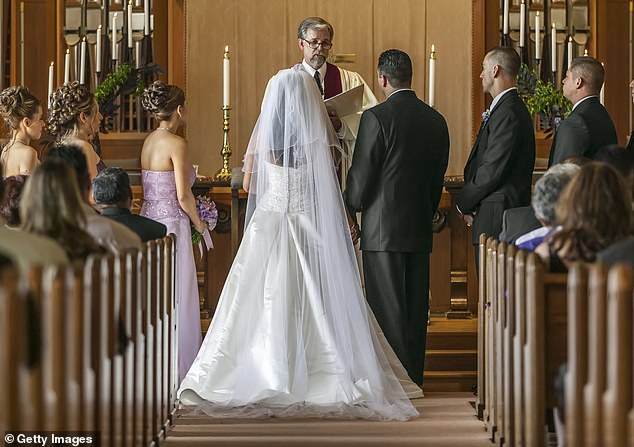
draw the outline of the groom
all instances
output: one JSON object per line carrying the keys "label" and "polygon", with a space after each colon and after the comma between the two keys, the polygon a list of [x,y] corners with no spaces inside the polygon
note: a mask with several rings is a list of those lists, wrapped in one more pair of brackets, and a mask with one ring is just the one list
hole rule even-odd
{"label": "groom", "polygon": [[388,100],[363,112],[344,195],[347,208],[352,216],[362,212],[361,246],[367,299],[387,339],[413,381],[422,386],[429,301],[429,258],[432,247],[432,218],[439,204],[449,152],[449,138],[447,124],[442,115],[419,99],[411,88],[412,66],[409,56],[403,51],[392,49],[381,53],[378,63],[378,84]]}

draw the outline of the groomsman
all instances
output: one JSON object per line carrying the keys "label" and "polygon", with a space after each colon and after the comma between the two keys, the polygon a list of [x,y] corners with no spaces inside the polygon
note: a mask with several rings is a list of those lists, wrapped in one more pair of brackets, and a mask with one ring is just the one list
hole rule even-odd
{"label": "groomsman", "polygon": [[493,99],[490,107],[483,115],[483,121],[464,170],[464,186],[457,199],[458,209],[468,226],[473,225],[472,238],[473,244],[477,244],[481,233],[498,238],[501,231],[504,209],[530,205],[532,175],[535,159],[535,146],[533,122],[527,109],[517,92],[516,78],[520,65],[520,58],[513,48],[499,47],[488,52],[483,60],[481,78],[484,93],[490,95]]}
{"label": "groomsman", "polygon": [[604,68],[600,62],[588,56],[574,58],[563,81],[563,94],[574,104],[573,109],[569,116],[561,122],[553,140],[550,153],[548,166],[558,163],[572,156],[583,156],[592,160],[597,151],[605,145],[617,144],[617,133],[613,122],[608,112],[600,102],[599,97],[604,80]]}
{"label": "groomsman", "polygon": [[[409,56],[402,51],[392,49],[381,53],[378,63],[378,84],[388,100],[367,110],[362,115],[351,167],[348,174],[344,199],[351,215],[362,212],[361,246],[367,299],[387,339],[414,382],[422,386],[426,342],[429,282],[429,257],[432,247],[432,218],[439,204],[449,152],[449,136],[446,122],[442,115],[419,99],[411,88],[412,66]],[[358,230],[355,225],[352,232],[355,239]]]}

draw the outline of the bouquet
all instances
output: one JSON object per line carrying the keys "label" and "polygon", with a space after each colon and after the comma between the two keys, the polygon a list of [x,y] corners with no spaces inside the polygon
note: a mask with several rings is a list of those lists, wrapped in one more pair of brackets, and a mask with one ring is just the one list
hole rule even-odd
{"label": "bouquet", "polygon": [[[217,223],[218,217],[218,212],[214,202],[206,196],[201,195],[196,197],[196,206],[197,212],[201,220],[207,223],[208,228],[210,233],[213,230]],[[197,231],[192,224],[191,230],[192,240],[192,244],[199,244],[203,237],[201,233]]]}

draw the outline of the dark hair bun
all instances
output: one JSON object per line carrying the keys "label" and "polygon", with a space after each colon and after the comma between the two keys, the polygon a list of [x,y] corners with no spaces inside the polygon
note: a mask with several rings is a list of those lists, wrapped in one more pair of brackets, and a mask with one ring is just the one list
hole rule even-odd
{"label": "dark hair bun", "polygon": [[18,105],[19,97],[19,91],[23,87],[9,87],[0,92],[0,113],[5,119],[13,114],[14,111]]}
{"label": "dark hair bun", "polygon": [[66,83],[54,91],[51,97],[51,104],[47,119],[49,133],[59,138],[65,129],[73,126],[76,122],[78,117],[81,112],[90,112],[94,99],[94,95],[88,90],[86,86],[82,85],[77,81]]}
{"label": "dark hair bun", "polygon": [[0,114],[9,127],[14,129],[18,127],[20,120],[24,118],[31,118],[36,114],[37,110],[40,105],[39,100],[33,96],[27,88],[22,86],[13,86],[5,89],[0,92]]}
{"label": "dark hair bun", "polygon": [[158,79],[145,89],[142,99],[142,105],[149,113],[159,113],[170,100],[170,96],[171,86]]}

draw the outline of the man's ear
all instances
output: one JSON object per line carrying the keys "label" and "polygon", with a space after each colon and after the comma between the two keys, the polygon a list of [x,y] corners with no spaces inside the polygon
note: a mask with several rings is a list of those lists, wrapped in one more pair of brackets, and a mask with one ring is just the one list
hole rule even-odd
{"label": "man's ear", "polygon": [[303,51],[303,47],[304,41],[300,38],[298,38],[298,45],[299,49]]}
{"label": "man's ear", "polygon": [[580,76],[575,79],[575,87],[578,89],[582,88],[585,84],[585,83],[582,77]]}
{"label": "man's ear", "polygon": [[498,65],[494,65],[492,68],[492,73],[494,78],[498,77],[500,74],[500,66]]}

